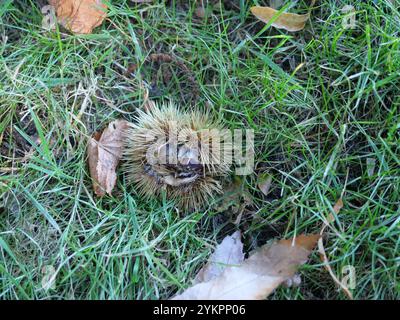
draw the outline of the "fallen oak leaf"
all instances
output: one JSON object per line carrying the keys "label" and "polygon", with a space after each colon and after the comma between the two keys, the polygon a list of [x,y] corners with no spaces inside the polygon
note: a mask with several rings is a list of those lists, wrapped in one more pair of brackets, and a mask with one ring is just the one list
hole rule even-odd
{"label": "fallen oak leaf", "polygon": [[237,300],[243,299],[252,300],[257,300],[264,299],[276,289],[280,284],[293,276],[299,266],[307,261],[308,256],[321,235],[301,235],[294,239],[283,240],[264,246],[253,254],[246,260],[238,266],[234,266],[226,267],[220,275],[208,281],[199,283],[189,288],[182,293],[172,298],[174,300],[230,300],[228,299]]}
{"label": "fallen oak leaf", "polygon": [[102,0],[49,0],[49,4],[55,8],[55,10],[58,22],[64,27],[74,33],[79,34],[90,34],[94,28],[100,25],[107,16],[107,5],[104,4]]}
{"label": "fallen oak leaf", "polygon": [[92,178],[94,191],[96,195],[101,197],[105,195],[106,193],[110,195],[116,183],[116,169],[120,160],[122,155],[123,135],[124,131],[128,128],[128,122],[124,120],[115,120],[109,124],[107,128],[101,133],[97,132],[90,138],[87,151],[88,155],[88,161],[90,174]]}
{"label": "fallen oak leaf", "polygon": [[[304,29],[306,23],[310,17],[310,13],[304,14],[299,14],[283,12],[279,13],[279,10],[274,9],[270,7],[255,6],[250,8],[250,10],[255,17],[267,24],[272,21],[271,25],[279,29],[284,29],[291,32],[295,32]],[[310,7],[314,5],[316,0],[312,0]]]}

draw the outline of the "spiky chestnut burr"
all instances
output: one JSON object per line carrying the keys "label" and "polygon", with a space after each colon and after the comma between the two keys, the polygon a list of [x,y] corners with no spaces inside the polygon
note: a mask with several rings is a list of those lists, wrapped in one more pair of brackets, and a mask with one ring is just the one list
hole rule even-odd
{"label": "spiky chestnut burr", "polygon": [[129,181],[133,183],[140,195],[146,198],[159,197],[164,193],[167,199],[172,199],[181,208],[185,210],[199,209],[210,203],[210,201],[214,196],[222,191],[221,179],[229,173],[232,154],[232,146],[231,137],[228,131],[222,129],[218,123],[214,122],[207,113],[194,112],[184,112],[171,103],[167,105],[155,106],[146,112],[140,111],[135,121],[126,132],[125,146],[123,155],[124,163],[123,167]]}

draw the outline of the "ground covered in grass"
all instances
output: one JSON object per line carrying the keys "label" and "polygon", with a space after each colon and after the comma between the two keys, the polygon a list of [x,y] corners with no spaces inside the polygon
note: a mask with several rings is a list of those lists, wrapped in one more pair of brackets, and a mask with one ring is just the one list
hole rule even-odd
{"label": "ground covered in grass", "polygon": [[[0,299],[46,298],[61,299],[150,299],[167,298],[187,286],[210,255],[216,243],[236,229],[242,230],[247,253],[272,239],[318,232],[338,199],[342,197],[344,206],[326,232],[325,247],[333,272],[342,279],[344,266],[353,266],[357,277],[353,297],[360,299],[400,299],[399,269],[400,257],[400,149],[399,142],[400,26],[399,1],[318,1],[305,30],[294,33],[274,29],[256,20],[249,11],[251,5],[268,5],[267,1],[208,1],[204,17],[196,11],[196,1],[156,1],[152,4],[137,5],[127,0],[111,1],[108,19],[91,35],[75,36],[60,30],[51,33],[41,29],[41,8],[46,1],[5,1],[0,11]],[[192,213],[179,212],[170,201],[142,201],[135,189],[126,185],[124,175],[119,173],[117,189],[113,195],[99,199],[94,197],[86,163],[87,138],[116,117],[131,120],[142,105],[146,89],[154,101],[173,101],[188,109],[208,110],[229,129],[246,128],[255,130],[255,173],[243,177],[243,186],[247,191],[245,199],[236,199],[234,206],[207,206],[205,210]],[[300,272],[303,281],[299,287],[280,287],[270,299],[347,299],[346,295],[336,286],[315,252]],[[265,171],[273,178],[267,197],[258,190],[256,176]],[[356,27],[347,29],[342,8],[351,2],[356,8]],[[54,285],[46,291],[43,287],[55,275]],[[242,214],[239,224],[237,217],[239,210]]]}

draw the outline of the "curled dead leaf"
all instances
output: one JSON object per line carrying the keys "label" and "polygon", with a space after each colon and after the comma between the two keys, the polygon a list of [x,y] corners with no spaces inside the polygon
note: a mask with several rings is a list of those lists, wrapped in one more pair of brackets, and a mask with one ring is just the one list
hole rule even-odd
{"label": "curled dead leaf", "polygon": [[87,151],[90,174],[92,178],[94,191],[97,196],[104,196],[106,193],[110,195],[116,183],[116,169],[120,160],[122,155],[123,135],[124,130],[127,129],[129,123],[124,120],[117,120],[110,123],[106,129],[101,133],[97,132],[90,138]]}
{"label": "curled dead leaf", "polygon": [[102,0],[49,0],[49,4],[55,8],[55,10],[58,22],[67,29],[76,34],[90,34],[94,28],[100,25],[107,16],[107,7]]}

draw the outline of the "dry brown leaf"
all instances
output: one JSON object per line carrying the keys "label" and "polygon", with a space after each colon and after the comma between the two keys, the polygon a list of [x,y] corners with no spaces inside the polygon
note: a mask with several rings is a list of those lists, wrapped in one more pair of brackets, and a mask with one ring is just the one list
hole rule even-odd
{"label": "dry brown leaf", "polygon": [[214,252],[211,256],[208,263],[200,270],[195,278],[194,283],[197,283],[209,281],[219,276],[227,266],[238,265],[242,263],[244,259],[243,248],[243,244],[241,241],[241,235],[240,231],[237,231],[230,236],[225,237],[221,243],[217,246]]}
{"label": "dry brown leaf", "polygon": [[123,133],[125,129],[127,129],[129,123],[124,120],[117,120],[110,123],[103,133],[96,132],[90,139],[88,146],[88,161],[90,173],[92,178],[94,191],[97,196],[104,196],[106,193],[110,195],[116,183],[116,169],[120,160],[122,155]]}
{"label": "dry brown leaf", "polygon": [[57,19],[59,23],[67,29],[74,33],[81,34],[90,34],[94,28],[100,25],[107,16],[107,7],[102,0],[49,0],[49,4],[55,8]]}
{"label": "dry brown leaf", "polygon": [[[337,277],[330,266],[328,257],[327,257],[323,243],[323,239],[322,237],[318,240],[318,249],[320,256],[321,259],[324,264],[325,269],[328,271],[331,277],[337,285],[341,288],[349,298],[349,299],[353,299],[353,296],[351,292]],[[333,208],[333,210],[337,215],[343,207],[343,202],[342,198],[339,198],[337,202],[335,204]],[[326,221],[320,232],[321,237],[323,234],[325,229],[328,225],[334,221],[334,216],[330,213]]]}
{"label": "dry brown leaf", "polygon": [[208,281],[196,284],[173,298],[175,300],[185,300],[189,299],[198,300],[226,300],[230,299],[237,300],[242,299],[255,300],[264,299],[277,288],[280,284],[293,276],[300,265],[305,263],[312,249],[315,245],[320,236],[318,235],[300,235],[296,239],[282,240],[272,244],[264,246],[253,254],[246,260],[238,266],[234,266],[226,267],[222,274]]}
{"label": "dry brown leaf", "polygon": [[[252,14],[265,23],[269,23],[273,18],[274,20],[271,25],[275,27],[280,29],[284,29],[291,32],[299,31],[304,28],[306,23],[310,17],[310,13],[305,14],[285,13],[287,12],[278,13],[279,11],[270,7],[255,6],[250,8]],[[311,7],[315,4],[315,0],[313,0],[310,5]],[[276,15],[280,15],[277,18]]]}

